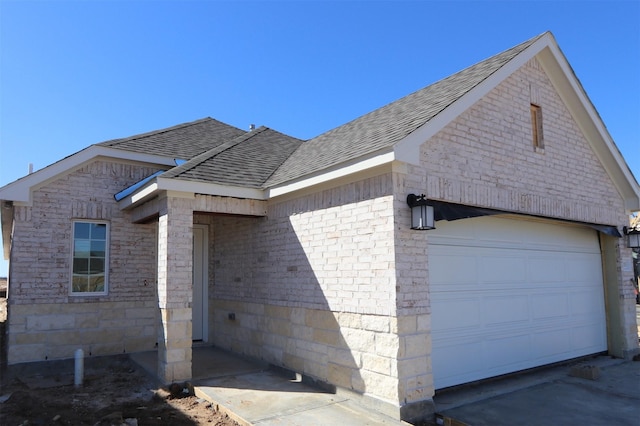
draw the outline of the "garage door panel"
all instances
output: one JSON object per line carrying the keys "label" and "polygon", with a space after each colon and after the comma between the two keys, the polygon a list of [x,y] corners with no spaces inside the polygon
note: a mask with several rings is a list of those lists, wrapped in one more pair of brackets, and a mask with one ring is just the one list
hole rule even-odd
{"label": "garage door panel", "polygon": [[[431,274],[442,277],[437,286],[444,287],[451,284],[473,284],[476,282],[477,272],[476,259],[473,257],[461,259],[450,246],[441,253],[430,258],[429,270]],[[457,263],[459,263],[459,269],[456,274],[449,273],[451,266]],[[446,251],[452,251],[449,253]]]}
{"label": "garage door panel", "polygon": [[521,256],[515,256],[506,250],[487,249],[482,251],[478,264],[479,273],[477,277],[481,282],[511,284],[515,281],[523,281],[525,275],[523,273],[526,266],[526,260]]}
{"label": "garage door panel", "polygon": [[529,308],[529,298],[525,295],[514,296],[497,296],[484,298],[484,322],[488,325],[511,324],[518,322],[523,323],[527,323],[530,317]]}
{"label": "garage door panel", "polygon": [[601,261],[599,256],[591,254],[584,254],[581,256],[566,256],[567,269],[570,273],[568,279],[575,282],[600,284],[602,276],[601,271]]}
{"label": "garage door panel", "polygon": [[507,367],[512,364],[518,364],[528,357],[531,350],[531,338],[529,334],[517,334],[513,335],[509,335],[496,339],[488,339],[483,342],[485,363],[488,369],[501,371],[496,374],[502,374],[511,370]]}
{"label": "garage door panel", "polygon": [[558,256],[553,253],[549,253],[544,255],[532,256],[528,258],[527,266],[525,274],[528,278],[528,282],[535,283],[558,283],[566,280],[566,264],[563,258]]}
{"label": "garage door panel", "polygon": [[468,377],[478,376],[477,372],[485,369],[483,362],[483,357],[477,356],[477,349],[482,347],[482,342],[478,341],[472,342],[463,341],[459,342],[450,342],[441,346],[441,350],[433,354],[432,363],[439,365],[451,372],[451,376]]}
{"label": "garage door panel", "polygon": [[437,317],[440,324],[439,329],[443,331],[449,331],[461,328],[477,327],[481,327],[481,305],[479,297],[475,298],[447,297],[440,297],[437,303],[432,303],[432,316]]}
{"label": "garage door panel", "polygon": [[606,341],[606,327],[602,324],[592,323],[580,326],[575,326],[572,330],[572,347],[577,351],[581,352],[581,355],[585,355],[601,351],[604,349],[597,344],[593,344],[593,342],[598,342],[604,340]]}
{"label": "garage door panel", "polygon": [[[591,229],[540,222],[532,222],[494,217],[483,217],[442,223],[428,235],[429,249],[430,292],[432,311],[432,365],[436,389],[546,364],[606,350],[606,329],[601,264],[597,234]],[[469,364],[464,366],[454,365],[462,360]]]}
{"label": "garage door panel", "polygon": [[567,318],[570,316],[569,301],[569,296],[565,293],[547,293],[543,294],[537,294],[532,296],[532,314],[533,320],[553,318]]}
{"label": "garage door panel", "polygon": [[554,328],[552,329],[541,329],[532,335],[532,343],[533,347],[532,352],[534,356],[534,361],[537,357],[541,363],[552,362],[547,360],[556,356],[563,354],[570,354],[572,346],[571,341],[571,329],[560,329]]}

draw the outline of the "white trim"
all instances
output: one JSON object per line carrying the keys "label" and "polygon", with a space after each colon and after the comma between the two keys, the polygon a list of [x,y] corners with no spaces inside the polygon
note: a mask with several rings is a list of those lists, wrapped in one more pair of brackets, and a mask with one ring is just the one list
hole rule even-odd
{"label": "white trim", "polygon": [[263,200],[266,199],[264,190],[255,188],[250,188],[212,183],[200,182],[183,180],[172,178],[164,178],[160,176],[157,178],[158,190],[174,191],[197,194],[224,196],[239,198],[246,198]]}
{"label": "white trim", "polygon": [[[80,218],[70,220],[72,228],[71,233],[70,262],[69,283],[69,296],[74,297],[101,296],[109,295],[109,280],[110,258],[110,231],[111,225],[109,221]],[[106,225],[105,247],[104,272],[104,290],[101,292],[73,292],[73,275],[75,243],[75,223],[103,224]]]}
{"label": "white trim", "polygon": [[625,203],[625,208],[631,212],[640,210],[640,187],[594,106],[575,75],[570,65],[555,42],[550,42],[547,49],[542,50],[538,56],[539,61],[555,88],[577,123],[591,147],[614,184]]}
{"label": "white trim", "polygon": [[313,186],[318,185],[323,183],[367,170],[382,165],[391,163],[395,160],[395,156],[394,152],[386,152],[337,169],[310,177],[284,185],[274,187],[267,190],[268,198],[272,198]]}
{"label": "white trim", "polygon": [[65,173],[67,173],[99,157],[109,158],[175,167],[174,158],[150,154],[144,154],[116,149],[97,145],[93,145],[46,167],[19,179],[0,188],[0,200],[8,200],[27,203],[31,203],[31,192],[37,187]]}
{"label": "white trim", "polygon": [[266,200],[265,191],[261,189],[247,188],[210,183],[189,181],[170,178],[163,178],[159,176],[123,199],[118,202],[120,209],[124,210],[144,202],[160,194],[161,192],[166,191],[166,195],[174,197],[188,198],[192,198],[197,194],[232,197],[237,198]]}
{"label": "white trim", "polygon": [[208,251],[209,239],[209,226],[205,224],[193,224],[194,229],[198,228],[203,230],[202,254],[203,260],[202,270],[203,278],[202,299],[204,300],[202,312],[202,342],[208,342],[209,316],[209,304],[208,297],[209,278],[208,263],[209,255]]}
{"label": "white trim", "polygon": [[576,122],[581,129],[594,152],[607,172],[625,203],[625,208],[630,211],[640,211],[640,187],[635,179],[597,112],[573,72],[569,64],[550,33],[546,33],[530,46],[513,58],[490,76],[426,123],[399,142],[393,147],[397,160],[418,165],[420,160],[420,146],[487,94],[505,79],[532,58],[537,57],[550,80],[572,114]]}

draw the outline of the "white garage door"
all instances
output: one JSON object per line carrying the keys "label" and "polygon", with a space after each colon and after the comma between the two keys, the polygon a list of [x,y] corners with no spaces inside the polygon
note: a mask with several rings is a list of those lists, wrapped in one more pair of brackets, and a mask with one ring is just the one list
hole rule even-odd
{"label": "white garage door", "polygon": [[429,265],[432,314],[432,362],[435,388],[438,389],[607,350],[601,258],[597,232],[589,228],[490,216],[448,222],[439,221],[435,230],[429,232]]}

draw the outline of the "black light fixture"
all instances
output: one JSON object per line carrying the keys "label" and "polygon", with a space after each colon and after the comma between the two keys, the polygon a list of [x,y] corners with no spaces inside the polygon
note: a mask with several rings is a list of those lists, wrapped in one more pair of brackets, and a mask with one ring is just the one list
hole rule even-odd
{"label": "black light fixture", "polygon": [[636,249],[640,248],[640,230],[633,228],[628,228],[623,226],[623,232],[626,236],[627,242],[627,247],[630,248]]}
{"label": "black light fixture", "polygon": [[410,194],[407,197],[407,203],[411,209],[411,229],[418,230],[426,230],[435,229],[434,218],[434,207],[428,204],[425,194],[420,195]]}

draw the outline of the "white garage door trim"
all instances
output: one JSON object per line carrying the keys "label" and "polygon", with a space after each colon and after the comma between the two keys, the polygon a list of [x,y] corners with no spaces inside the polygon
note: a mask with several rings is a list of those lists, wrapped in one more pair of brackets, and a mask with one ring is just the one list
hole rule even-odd
{"label": "white garage door trim", "polygon": [[428,237],[429,270],[432,317],[432,364],[435,388],[439,389],[607,350],[601,256],[597,232],[590,228],[551,222],[520,220],[496,216],[449,221],[440,221]]}

